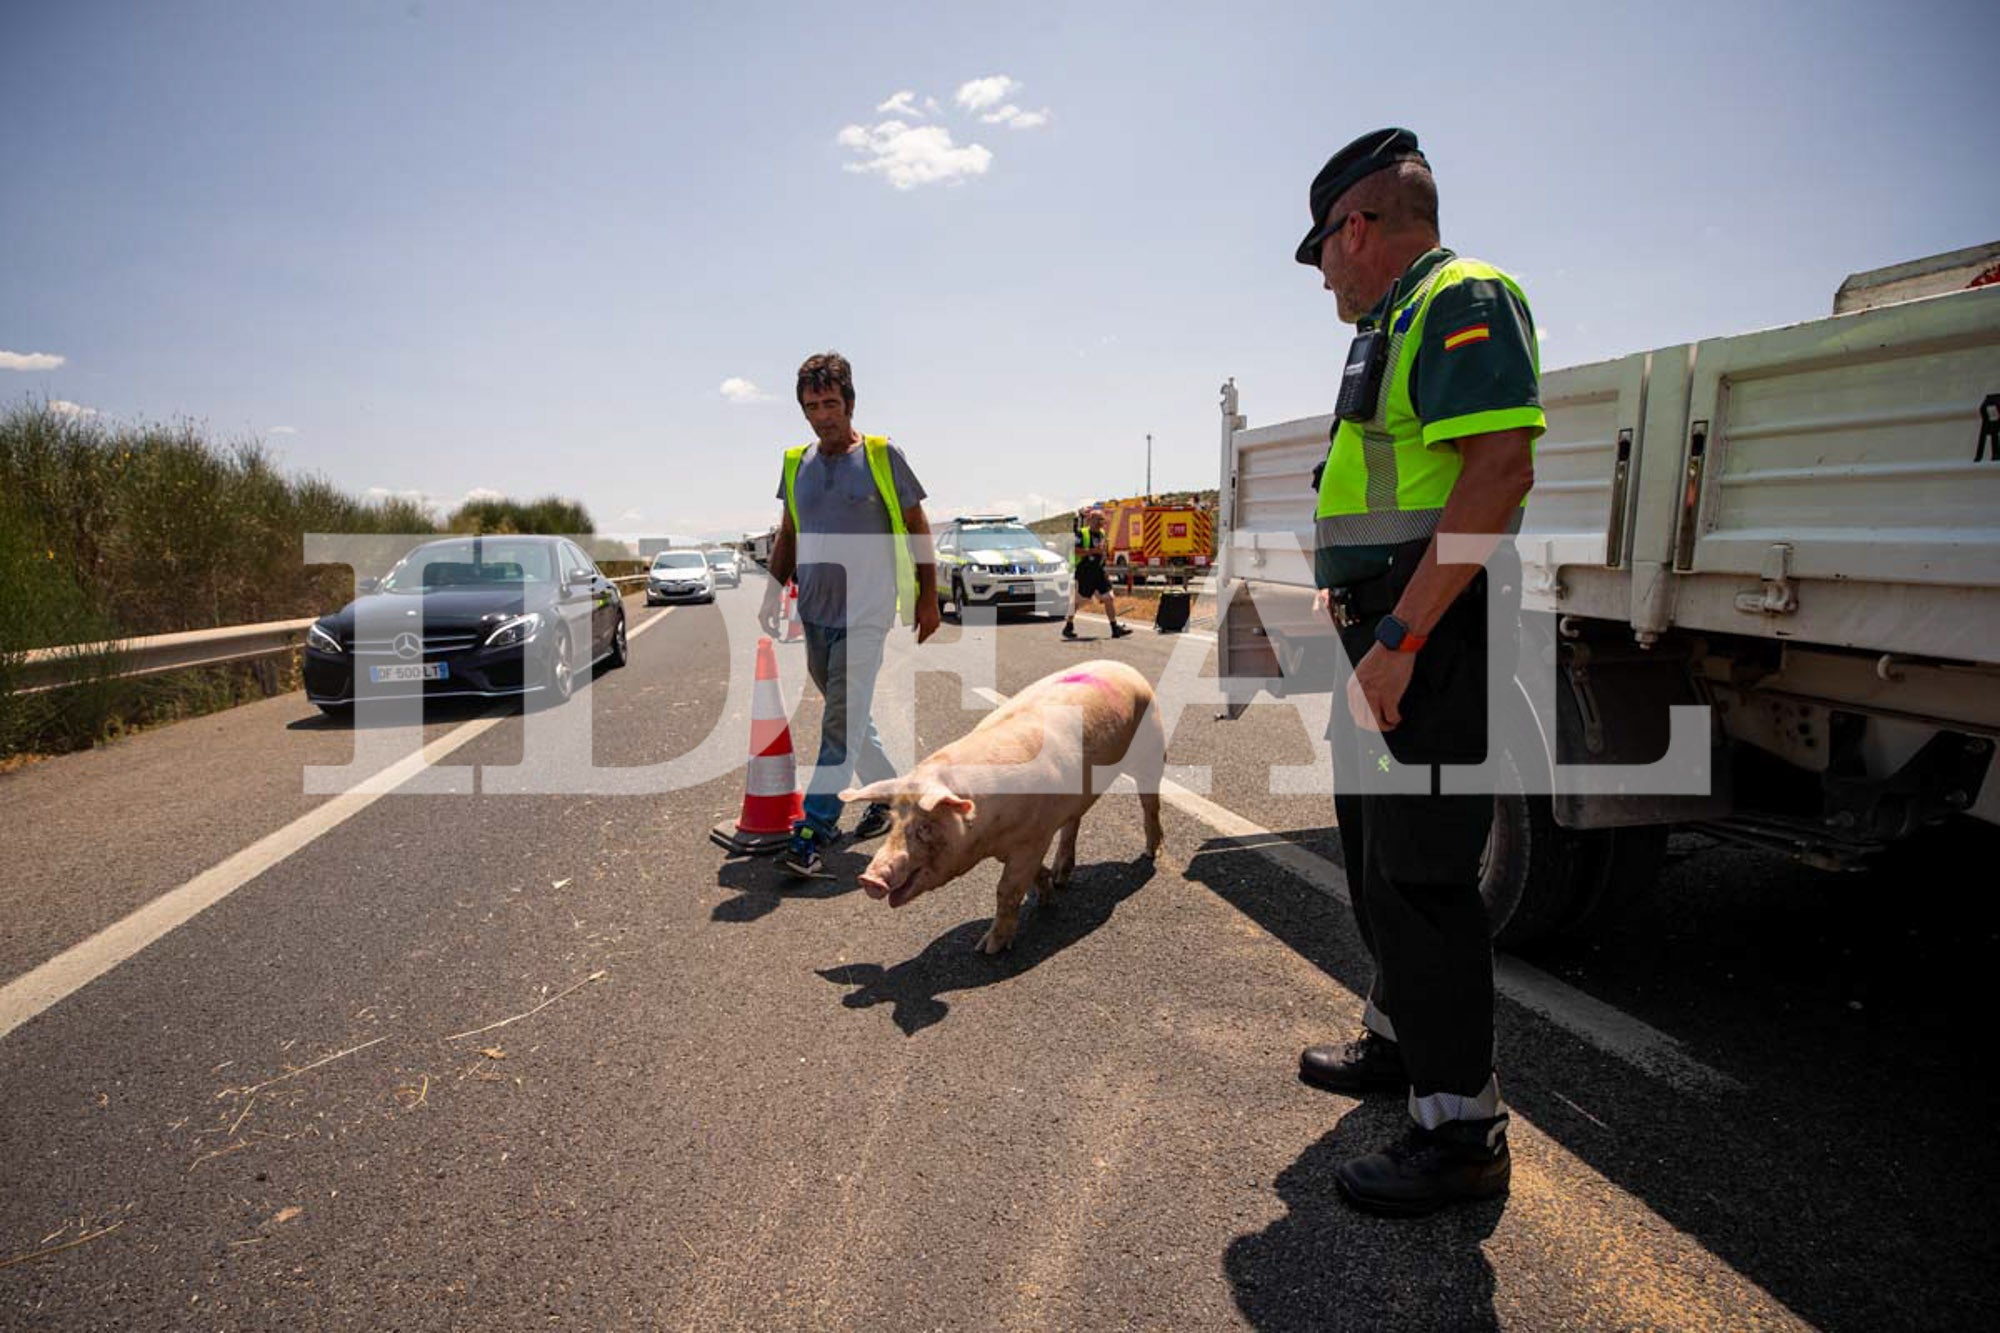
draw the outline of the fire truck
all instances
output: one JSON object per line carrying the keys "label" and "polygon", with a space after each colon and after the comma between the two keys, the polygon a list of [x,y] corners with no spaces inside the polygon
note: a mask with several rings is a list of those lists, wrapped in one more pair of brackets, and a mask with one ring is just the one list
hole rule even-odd
{"label": "fire truck", "polygon": [[1156,496],[1104,501],[1108,539],[1107,569],[1115,576],[1141,580],[1158,574],[1171,583],[1183,584],[1208,570],[1215,554],[1214,515],[1206,505],[1192,498],[1182,502],[1169,502]]}

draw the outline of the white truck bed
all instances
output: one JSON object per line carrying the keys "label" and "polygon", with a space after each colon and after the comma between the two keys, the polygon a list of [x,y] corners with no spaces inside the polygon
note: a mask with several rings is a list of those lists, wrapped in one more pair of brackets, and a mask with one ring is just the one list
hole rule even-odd
{"label": "white truck bed", "polygon": [[[1550,372],[1542,380],[1549,429],[1537,446],[1537,477],[1521,533],[1525,608],[1627,623],[1644,644],[1674,628],[1973,663],[2000,663],[2000,410],[2000,285]],[[1311,588],[1312,468],[1325,454],[1330,417],[1239,430],[1231,388],[1225,391],[1220,582],[1226,607],[1233,579],[1300,589]],[[1254,634],[1231,636],[1225,623],[1226,671],[1272,675]]]}

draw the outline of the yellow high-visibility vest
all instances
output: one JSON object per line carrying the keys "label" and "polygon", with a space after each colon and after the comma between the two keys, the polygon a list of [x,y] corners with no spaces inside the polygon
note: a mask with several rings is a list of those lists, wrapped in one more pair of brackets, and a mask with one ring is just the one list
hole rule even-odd
{"label": "yellow high-visibility vest", "polygon": [[[1410,382],[1433,297],[1462,281],[1486,279],[1501,283],[1525,306],[1526,298],[1513,276],[1486,263],[1453,255],[1439,263],[1408,293],[1397,293],[1381,324],[1390,331],[1389,366],[1378,399],[1376,415],[1368,422],[1338,421],[1320,481],[1315,517],[1320,534],[1321,545],[1391,544],[1423,537],[1433,532],[1464,465],[1458,450],[1425,440],[1425,423],[1417,417]],[[1506,428],[1512,421],[1496,419],[1487,425],[1475,417],[1465,421],[1472,430]],[[1329,528],[1338,536],[1334,542],[1326,541]]]}
{"label": "yellow high-visibility vest", "polygon": [[[887,509],[893,537],[898,615],[905,624],[913,624],[916,599],[915,563],[910,550],[907,529],[896,494],[887,437],[865,436],[863,442],[866,460]],[[784,480],[786,504],[796,533],[802,531],[795,495],[796,478],[805,455],[815,444],[805,444],[787,450],[784,457]]]}

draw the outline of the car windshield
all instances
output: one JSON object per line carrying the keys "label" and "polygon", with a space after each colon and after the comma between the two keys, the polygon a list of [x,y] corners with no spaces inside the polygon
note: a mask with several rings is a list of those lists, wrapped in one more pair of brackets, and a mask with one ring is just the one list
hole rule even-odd
{"label": "car windshield", "polygon": [[656,557],[652,567],[656,570],[700,570],[705,568],[705,561],[699,552],[667,552]]}
{"label": "car windshield", "polygon": [[720,567],[735,563],[736,557],[732,552],[709,552],[706,559],[711,566]]}
{"label": "car windshield", "polygon": [[992,526],[988,527],[965,527],[961,529],[961,546],[967,550],[1000,550],[1041,549],[1044,545],[1037,536],[1025,527],[1015,526]]}
{"label": "car windshield", "polygon": [[382,589],[393,592],[412,592],[462,586],[507,586],[553,582],[552,547],[542,543],[504,539],[478,538],[428,544],[408,554],[382,581]]}

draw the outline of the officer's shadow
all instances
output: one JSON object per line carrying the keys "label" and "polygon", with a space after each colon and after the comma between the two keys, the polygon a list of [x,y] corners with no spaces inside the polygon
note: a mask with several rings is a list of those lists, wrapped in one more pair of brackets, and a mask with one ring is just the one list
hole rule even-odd
{"label": "officer's shadow", "polygon": [[816,970],[828,982],[856,988],[841,999],[845,1008],[862,1009],[892,1003],[892,1020],[908,1037],[942,1020],[950,1010],[942,994],[996,984],[1020,975],[1092,933],[1109,920],[1120,904],[1150,880],[1155,872],[1154,860],[1143,856],[1131,862],[1079,866],[1071,882],[1053,904],[1043,904],[1034,893],[1027,899],[1012,948],[994,957],[978,952],[977,946],[992,922],[987,916],[963,923],[932,941],[919,955],[887,968],[873,962]]}
{"label": "officer's shadow", "polygon": [[782,868],[779,855],[766,855],[727,860],[718,871],[716,884],[739,895],[719,903],[711,911],[711,921],[740,924],[756,921],[777,910],[785,901],[812,901],[834,898],[857,890],[857,873],[866,866],[868,858],[855,852],[836,850],[826,853],[822,875],[811,879],[796,878]]}
{"label": "officer's shadow", "polygon": [[1359,1212],[1341,1199],[1333,1170],[1342,1160],[1386,1146],[1405,1130],[1408,1114],[1400,1098],[1358,1105],[1278,1176],[1275,1189],[1289,1211],[1260,1232],[1236,1238],[1223,1259],[1238,1307],[1254,1328],[1269,1333],[1315,1330],[1411,1328],[1469,1330],[1498,1328],[1493,1306],[1494,1274],[1481,1247],[1504,1213],[1505,1198],[1451,1208],[1425,1219],[1390,1219]]}

